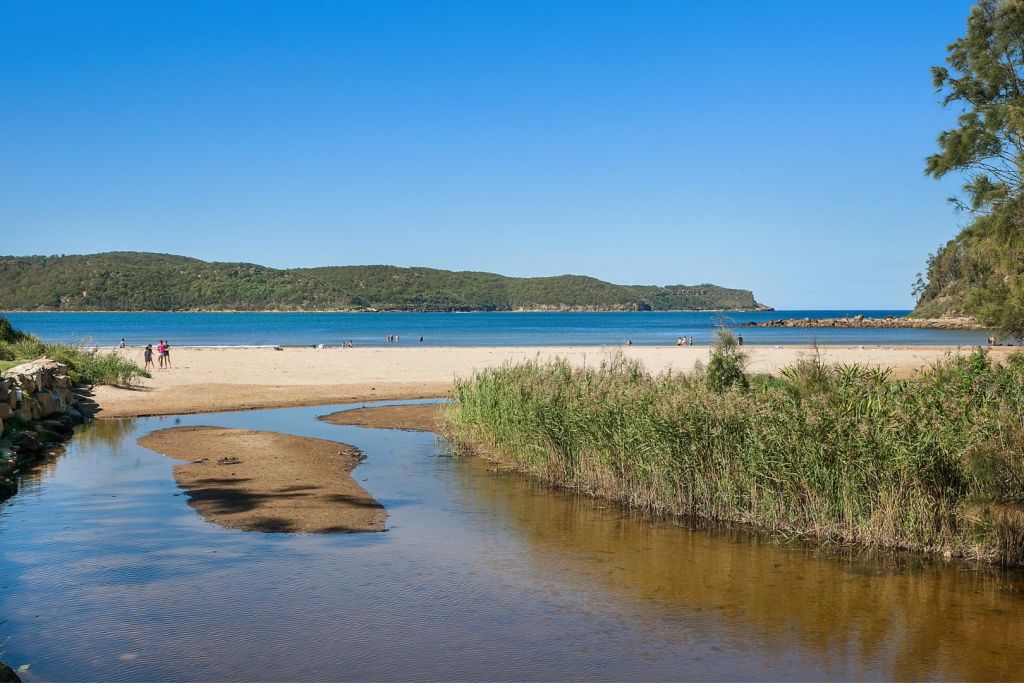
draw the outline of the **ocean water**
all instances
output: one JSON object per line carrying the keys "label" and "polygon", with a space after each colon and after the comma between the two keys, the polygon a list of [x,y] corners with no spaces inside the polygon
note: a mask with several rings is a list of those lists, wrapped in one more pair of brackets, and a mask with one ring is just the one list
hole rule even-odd
{"label": "ocean water", "polygon": [[[695,345],[711,344],[719,327],[784,318],[823,318],[860,314],[870,317],[907,314],[899,310],[793,310],[739,313],[691,312],[537,313],[7,313],[12,324],[51,342],[79,342],[112,347],[123,337],[129,345],[141,345],[167,339],[173,345],[338,345],[351,339],[356,346],[385,345],[387,335],[399,335],[401,345],[418,345],[443,346],[508,346],[619,345],[631,341],[636,345],[672,345],[679,336],[693,336]],[[775,345],[839,344],[844,345],[970,345],[985,344],[986,331],[923,330],[919,329],[735,328],[748,344]]]}

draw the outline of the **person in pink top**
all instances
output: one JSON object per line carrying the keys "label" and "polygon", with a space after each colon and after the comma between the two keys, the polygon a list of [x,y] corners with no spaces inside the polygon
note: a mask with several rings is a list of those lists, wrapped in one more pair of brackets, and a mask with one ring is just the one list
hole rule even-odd
{"label": "person in pink top", "polygon": [[157,347],[157,355],[158,367],[162,369],[164,366],[165,344],[163,340],[159,340]]}

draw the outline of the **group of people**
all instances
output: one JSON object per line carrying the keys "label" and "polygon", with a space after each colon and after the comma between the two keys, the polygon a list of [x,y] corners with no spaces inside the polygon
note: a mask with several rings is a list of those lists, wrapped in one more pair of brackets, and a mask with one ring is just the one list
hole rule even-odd
{"label": "group of people", "polygon": [[148,370],[157,367],[161,369],[169,369],[172,367],[169,353],[170,345],[166,340],[160,340],[156,348],[157,356],[157,366],[154,366],[153,356],[154,350],[152,344],[147,344],[144,350],[144,368]]}
{"label": "group of people", "polygon": [[[170,349],[169,343],[165,340],[160,340],[157,345],[156,350],[157,355],[156,364],[154,364],[154,349],[152,344],[147,344],[143,350],[144,369],[167,369],[171,368]],[[122,337],[118,344],[118,350],[123,350],[127,348],[126,340]]]}
{"label": "group of people", "polygon": [[[676,343],[676,347],[690,346],[694,346],[694,338],[691,336],[682,336],[677,338]],[[743,338],[740,334],[737,338],[738,345],[742,346],[744,342]],[[633,345],[632,340],[627,340],[625,346],[630,347]],[[991,345],[994,341],[990,341]],[[993,340],[994,338],[989,339]]]}
{"label": "group of people", "polygon": [[[396,344],[400,343],[400,334],[393,334],[386,337],[386,342],[389,344]],[[352,339],[345,340],[341,340],[340,348],[354,348],[354,343]],[[323,349],[328,348],[327,344],[316,344],[314,348]],[[419,343],[423,343],[425,338],[421,335],[418,339]]]}

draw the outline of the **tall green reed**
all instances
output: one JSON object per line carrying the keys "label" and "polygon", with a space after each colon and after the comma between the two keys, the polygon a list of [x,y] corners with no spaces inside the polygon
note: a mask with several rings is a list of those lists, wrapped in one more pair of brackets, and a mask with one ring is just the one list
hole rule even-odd
{"label": "tall green reed", "polygon": [[[615,355],[597,367],[575,368],[564,360],[536,361],[484,371],[457,383],[447,429],[458,447],[475,448],[549,482],[653,512],[684,515],[754,525],[768,530],[832,541],[942,552],[1012,564],[1024,564],[1024,355],[1016,355],[1001,366],[979,351],[967,356],[951,356],[909,380],[893,381],[886,372],[857,366],[827,366],[814,356],[784,370],[780,376],[750,375],[739,365],[714,365],[689,375],[649,375],[639,363]],[[715,352],[739,352],[726,343]]]}

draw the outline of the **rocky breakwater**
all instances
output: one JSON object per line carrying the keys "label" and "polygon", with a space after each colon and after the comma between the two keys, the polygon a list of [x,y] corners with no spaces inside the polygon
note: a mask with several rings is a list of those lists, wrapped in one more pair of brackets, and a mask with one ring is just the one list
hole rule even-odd
{"label": "rocky breakwater", "polygon": [[71,435],[75,426],[85,420],[78,396],[73,391],[66,365],[44,358],[14,367],[0,374],[0,480],[0,501],[17,491],[16,474],[41,459],[45,455],[60,447]]}
{"label": "rocky breakwater", "polygon": [[739,323],[739,327],[837,328],[899,328],[981,330],[987,329],[973,318],[962,317],[936,318],[917,318],[890,316],[882,318],[869,318],[862,315],[834,318],[814,318],[782,319],[759,322]]}

